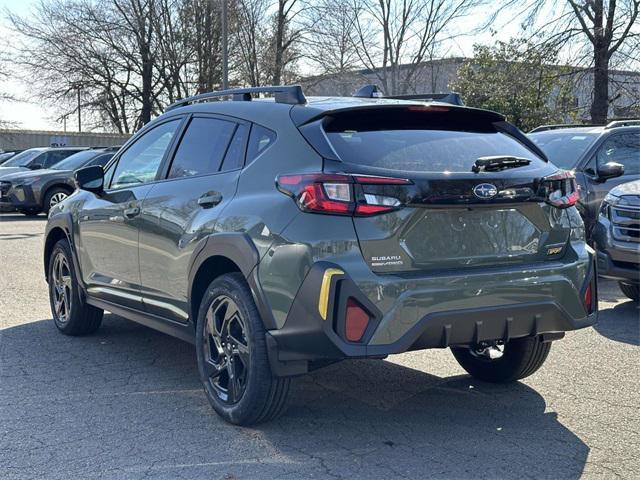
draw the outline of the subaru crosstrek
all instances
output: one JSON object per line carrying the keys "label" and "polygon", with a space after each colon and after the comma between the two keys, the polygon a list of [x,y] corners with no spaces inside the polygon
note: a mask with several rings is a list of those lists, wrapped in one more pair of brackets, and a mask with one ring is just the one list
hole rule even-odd
{"label": "subaru crosstrek", "polygon": [[[545,362],[552,341],[562,338],[565,332],[594,324],[597,306],[593,251],[585,243],[583,222],[575,207],[578,196],[573,174],[557,169],[529,139],[497,113],[439,102],[355,97],[305,99],[300,86],[241,89],[200,95],[175,104],[135,135],[103,169],[98,166],[77,170],[75,177],[79,190],[51,209],[46,232],[44,259],[54,323],[64,335],[93,333],[100,325],[104,309],[196,344],[199,375],[211,405],[228,422],[248,425],[276,417],[284,408],[292,377],[345,358],[381,358],[410,350],[450,347],[461,366],[476,378],[492,382],[511,382],[532,374]],[[266,91],[275,98],[255,98]],[[228,96],[234,101],[210,101]]]}

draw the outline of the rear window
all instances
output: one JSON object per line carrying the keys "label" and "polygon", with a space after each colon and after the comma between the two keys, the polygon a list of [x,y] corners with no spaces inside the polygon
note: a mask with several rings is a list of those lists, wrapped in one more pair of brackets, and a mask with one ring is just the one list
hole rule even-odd
{"label": "rear window", "polygon": [[537,158],[535,154],[513,138],[496,130],[492,123],[482,119],[464,118],[465,112],[451,112],[411,111],[407,109],[395,109],[384,111],[362,111],[329,119],[324,126],[328,139],[343,162],[379,168],[410,172],[470,172],[471,168],[479,157],[501,155],[524,157],[533,161]]}

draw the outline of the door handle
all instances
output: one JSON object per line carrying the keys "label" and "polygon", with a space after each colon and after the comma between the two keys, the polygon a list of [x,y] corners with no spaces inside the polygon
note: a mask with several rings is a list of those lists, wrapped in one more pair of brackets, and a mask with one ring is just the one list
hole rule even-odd
{"label": "door handle", "polygon": [[125,209],[123,212],[124,216],[129,219],[133,218],[139,214],[140,214],[140,208],[138,207],[130,207],[132,208]]}
{"label": "door handle", "polygon": [[203,195],[199,198],[197,202],[201,207],[205,208],[209,208],[218,205],[222,200],[222,195],[217,192],[208,192]]}

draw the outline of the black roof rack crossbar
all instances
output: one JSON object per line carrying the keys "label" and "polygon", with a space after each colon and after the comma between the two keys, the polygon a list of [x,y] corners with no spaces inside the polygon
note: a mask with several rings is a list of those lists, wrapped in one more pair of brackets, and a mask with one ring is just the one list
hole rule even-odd
{"label": "black roof rack crossbar", "polygon": [[404,95],[399,95],[385,96],[379,88],[376,85],[371,84],[361,87],[351,96],[361,98],[383,98],[401,100],[435,100],[455,105],[463,106],[464,104],[459,94],[454,92],[446,93],[427,93]]}
{"label": "black roof rack crossbar", "polygon": [[274,94],[275,102],[295,105],[307,103],[301,86],[297,85],[291,86],[275,86],[253,87],[231,89],[209,92],[196,95],[178,101],[167,107],[165,111],[195,103],[209,100],[221,97],[230,96],[236,101],[251,101],[254,94],[267,93]]}

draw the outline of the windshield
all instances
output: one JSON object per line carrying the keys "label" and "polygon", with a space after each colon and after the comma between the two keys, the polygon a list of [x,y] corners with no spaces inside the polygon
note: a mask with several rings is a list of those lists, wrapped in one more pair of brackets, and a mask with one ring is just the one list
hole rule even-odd
{"label": "windshield", "polygon": [[550,161],[558,167],[566,169],[570,169],[574,168],[579,159],[596,139],[598,134],[594,133],[551,131],[529,134],[529,138],[546,154]]}
{"label": "windshield", "polygon": [[100,153],[100,152],[93,150],[89,150],[87,151],[82,151],[78,153],[74,154],[52,166],[51,168],[57,170],[75,170],[83,166],[90,160]]}
{"label": "windshield", "polygon": [[19,154],[18,154],[3,164],[2,163],[2,167],[24,167],[30,163],[35,157],[42,153],[42,150],[27,150]]}

